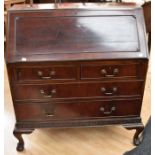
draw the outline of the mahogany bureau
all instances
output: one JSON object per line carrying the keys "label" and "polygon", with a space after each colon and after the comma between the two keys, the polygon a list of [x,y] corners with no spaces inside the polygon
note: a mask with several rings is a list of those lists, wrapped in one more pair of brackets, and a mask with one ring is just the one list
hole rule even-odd
{"label": "mahogany bureau", "polygon": [[28,5],[18,5],[11,8],[8,15],[8,27],[6,61],[11,91],[16,118],[15,128],[13,133],[18,140],[17,150],[21,152],[24,148],[24,143],[22,135],[30,133],[37,128],[75,127],[86,126],[88,127],[110,125],[122,125],[128,129],[136,129],[133,140],[135,145],[139,144],[139,135],[143,130],[143,125],[140,116],[147,70],[148,60],[148,54],[145,33],[144,19],[142,9],[135,4],[118,4],[112,3],[108,4],[74,3],[69,4],[65,3],[63,4],[42,4],[30,6]]}

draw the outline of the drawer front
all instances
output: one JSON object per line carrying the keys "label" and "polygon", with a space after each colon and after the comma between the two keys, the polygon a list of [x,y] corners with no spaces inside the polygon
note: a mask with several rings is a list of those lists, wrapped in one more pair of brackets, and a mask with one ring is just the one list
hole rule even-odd
{"label": "drawer front", "polygon": [[16,116],[18,121],[29,120],[40,120],[67,119],[78,119],[82,118],[82,119],[86,118],[99,117],[120,116],[127,116],[131,115],[138,116],[140,115],[141,104],[141,100],[139,99],[132,99],[128,100],[116,100],[96,101],[67,103],[39,103],[35,103],[31,104],[27,103],[21,103],[15,104]]}
{"label": "drawer front", "polygon": [[140,76],[141,76],[140,65],[138,64],[120,64],[118,65],[82,65],[81,68],[81,79],[93,79],[116,78],[134,78]]}
{"label": "drawer front", "polygon": [[42,80],[40,81],[47,80],[75,80],[77,77],[77,68],[74,66],[59,66],[47,67],[41,66],[43,67],[30,67],[16,68],[16,79],[19,81],[35,81]]}
{"label": "drawer front", "polygon": [[105,97],[117,97],[138,96],[142,95],[143,81],[127,81],[125,82],[110,82],[82,83],[78,83],[58,84],[52,84],[28,85],[18,85],[14,86],[13,90],[14,94],[14,99],[17,100],[21,100],[34,99],[32,100],[39,99],[54,99],[69,98],[73,98],[98,97],[102,98]]}

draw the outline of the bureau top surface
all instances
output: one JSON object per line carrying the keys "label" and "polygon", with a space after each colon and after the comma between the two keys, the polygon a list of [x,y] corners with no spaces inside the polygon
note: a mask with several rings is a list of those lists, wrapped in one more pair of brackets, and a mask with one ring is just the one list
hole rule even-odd
{"label": "bureau top surface", "polygon": [[66,3],[58,5],[48,4],[44,4],[29,6],[31,5],[18,5],[11,8],[8,16],[9,20],[7,40],[8,38],[7,54],[6,58],[7,62],[19,62],[26,61],[30,62],[37,61],[62,61],[87,60],[110,59],[137,59],[146,58],[148,57],[147,50],[143,14],[141,8],[137,5],[132,3],[126,4],[106,4],[76,3]]}
{"label": "bureau top surface", "polygon": [[25,10],[44,10],[51,9],[49,10],[54,9],[91,9],[95,10],[98,9],[96,10],[102,9],[100,10],[106,9],[110,10],[114,10],[118,9],[116,10],[132,9],[136,9],[140,8],[140,5],[135,3],[59,3],[55,4],[53,3],[49,4],[50,3],[46,4],[32,4],[34,5],[27,4],[23,5],[17,4],[19,5],[12,5],[14,6],[9,9],[13,11],[22,10],[22,11]]}

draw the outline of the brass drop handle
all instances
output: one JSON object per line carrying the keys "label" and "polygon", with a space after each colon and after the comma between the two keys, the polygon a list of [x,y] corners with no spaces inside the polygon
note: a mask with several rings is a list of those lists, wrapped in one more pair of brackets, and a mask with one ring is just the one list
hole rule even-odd
{"label": "brass drop handle", "polygon": [[119,72],[119,70],[120,69],[116,68],[113,70],[113,74],[107,74],[107,73],[106,69],[102,69],[100,72],[103,76],[108,77],[112,77],[116,76]]}
{"label": "brass drop handle", "polygon": [[103,87],[101,88],[101,92],[102,92],[106,95],[114,95],[117,91],[118,90],[117,87],[113,87],[111,92],[108,92],[105,87]]}
{"label": "brass drop handle", "polygon": [[53,117],[54,115],[55,114],[45,113],[46,117]]}
{"label": "brass drop handle", "polygon": [[100,107],[100,111],[104,113],[103,114],[107,115],[112,114],[112,111],[113,113],[116,109],[116,107],[112,106],[114,107],[111,107],[110,111],[105,111],[105,108],[104,107]]}
{"label": "brass drop handle", "polygon": [[49,75],[50,76],[43,76],[43,72],[42,71],[38,71],[37,73],[40,78],[43,79],[50,79],[56,74],[55,71],[51,71]]}
{"label": "brass drop handle", "polygon": [[52,98],[52,95],[56,93],[56,89],[51,90],[51,93],[48,95],[46,95],[44,90],[42,89],[41,88],[40,93],[43,94],[43,97],[48,98]]}
{"label": "brass drop handle", "polygon": [[54,111],[50,112],[47,112],[50,110],[46,111],[46,109],[44,112],[46,117],[53,117],[54,115]]}
{"label": "brass drop handle", "polygon": [[55,110],[56,110],[54,105],[52,104],[53,105],[49,104],[46,104],[43,109],[43,111],[46,117],[53,117],[55,114]]}

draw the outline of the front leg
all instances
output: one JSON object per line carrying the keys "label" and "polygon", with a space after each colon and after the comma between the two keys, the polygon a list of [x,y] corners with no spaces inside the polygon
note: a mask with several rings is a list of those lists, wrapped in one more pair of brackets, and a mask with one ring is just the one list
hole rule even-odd
{"label": "front leg", "polygon": [[140,124],[133,124],[129,125],[131,124],[123,125],[126,129],[131,130],[135,129],[136,131],[133,138],[133,143],[136,147],[137,146],[141,143],[142,139],[141,141],[139,134],[140,135],[144,129],[144,127],[142,123],[138,123]]}
{"label": "front leg", "polygon": [[34,129],[25,129],[15,128],[13,132],[14,136],[18,139],[19,143],[18,141],[17,148],[16,147],[17,151],[23,151],[24,149],[24,141],[22,137],[22,134],[28,134],[32,133]]}

